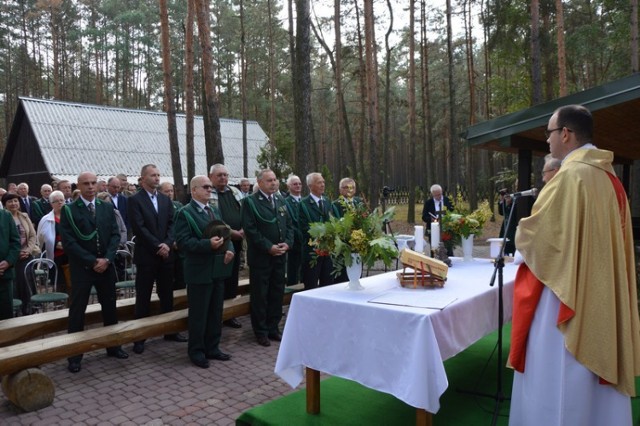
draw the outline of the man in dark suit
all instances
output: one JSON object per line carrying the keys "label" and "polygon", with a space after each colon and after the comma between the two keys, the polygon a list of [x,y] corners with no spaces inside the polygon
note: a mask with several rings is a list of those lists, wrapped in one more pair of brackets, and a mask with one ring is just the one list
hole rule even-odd
{"label": "man in dark suit", "polygon": [[126,196],[121,191],[121,180],[116,177],[111,177],[108,181],[107,188],[112,200],[114,207],[119,211],[127,229],[130,233],[131,226],[129,221],[127,203],[128,201]]}
{"label": "man in dark suit", "polygon": [[0,209],[0,320],[8,319],[13,317],[13,280],[15,277],[15,265],[19,259],[20,251],[21,247],[20,242],[20,237],[16,225],[12,216],[8,211]]}
{"label": "man in dark suit", "polygon": [[[324,197],[325,185],[325,181],[320,173],[309,173],[306,178],[306,182],[311,194],[301,199],[299,222],[303,237],[303,241],[309,241],[310,237],[309,234],[310,224],[316,222],[325,222],[329,220],[331,208],[331,201]],[[314,250],[307,244],[303,244],[302,269],[302,273],[305,290],[332,284],[333,280],[331,275],[333,267],[330,256],[318,256],[316,266],[311,266]]]}
{"label": "man in dark suit", "polygon": [[[105,326],[117,323],[115,282],[116,274],[113,264],[120,237],[119,231],[112,204],[96,199],[95,195],[97,180],[96,175],[91,172],[83,172],[78,177],[78,186],[81,195],[76,201],[63,207],[60,220],[60,228],[63,246],[69,260],[72,285],[69,315],[68,332],[72,333],[84,330],[84,317],[92,286],[96,289],[102,312],[103,322]],[[73,373],[80,372],[82,355],[68,358],[68,370]],[[107,355],[121,359],[128,358],[128,354],[119,346],[107,348]]]}
{"label": "man in dark suit", "polygon": [[31,205],[31,209],[30,218],[33,224],[35,229],[37,229],[39,222],[43,216],[49,213],[53,209],[49,201],[49,197],[52,191],[51,185],[47,184],[43,184],[40,190],[41,198],[34,201]]}
{"label": "man in dark suit", "polygon": [[22,212],[27,213],[30,217],[32,204],[36,201],[35,197],[29,195],[29,188],[28,184],[23,182],[17,185],[17,193],[20,197],[19,202],[20,200],[20,208]]}
{"label": "man in dark suit", "polygon": [[185,282],[187,286],[189,315],[188,322],[189,337],[188,354],[192,364],[202,368],[209,368],[209,359],[228,361],[232,356],[221,351],[219,347],[224,299],[224,277],[230,275],[234,255],[232,243],[219,236],[208,237],[204,234],[208,224],[213,220],[221,220],[221,215],[217,209],[208,205],[212,188],[211,182],[207,176],[195,176],[190,183],[192,200],[177,213],[175,229],[179,249],[184,255]]}
{"label": "man in dark suit", "polygon": [[[430,236],[430,226],[431,222],[436,221],[440,222],[443,215],[448,211],[453,210],[453,206],[449,198],[443,195],[443,191],[441,185],[435,184],[430,187],[431,198],[425,201],[422,214],[422,220],[426,223],[425,230]],[[453,250],[449,248],[447,251],[447,256],[453,256]]]}
{"label": "man in dark suit", "polygon": [[303,236],[300,228],[299,219],[300,207],[302,188],[302,183],[299,177],[295,175],[290,175],[287,180],[289,195],[284,199],[291,218],[294,231],[294,237],[293,244],[287,253],[287,285],[294,285],[301,282],[301,269],[303,242]]}
{"label": "man in dark suit", "polygon": [[[146,164],[141,171],[141,185],[142,189],[128,199],[128,215],[135,240],[134,262],[136,266],[135,286],[136,290],[135,318],[143,318],[150,315],[150,301],[153,288],[155,282],[162,313],[173,311],[173,285],[174,259],[172,247],[174,242],[173,229],[173,206],[171,200],[157,190],[160,183],[160,172],[154,164]],[[187,342],[187,338],[179,334],[168,334],[163,338],[174,341]],[[133,351],[139,355],[144,352],[144,340],[134,343]]]}
{"label": "man in dark suit", "polygon": [[248,247],[247,260],[250,271],[250,294],[252,327],[258,343],[263,346],[270,346],[270,340],[280,341],[282,337],[278,326],[282,317],[282,304],[284,292],[286,253],[293,244],[294,232],[290,216],[283,199],[278,193],[279,183],[273,171],[265,169],[258,172],[257,181],[260,190],[245,199],[242,209],[242,227],[245,232]]}

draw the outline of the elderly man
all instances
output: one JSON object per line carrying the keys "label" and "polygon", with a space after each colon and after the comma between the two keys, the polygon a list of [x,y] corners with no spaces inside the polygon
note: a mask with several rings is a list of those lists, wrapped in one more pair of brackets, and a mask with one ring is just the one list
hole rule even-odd
{"label": "elderly man", "polygon": [[[222,220],[231,227],[231,238],[234,248],[235,254],[233,268],[231,276],[225,280],[225,299],[232,299],[236,297],[238,292],[239,276],[239,272],[242,255],[242,250],[244,234],[240,216],[241,204],[243,197],[241,191],[237,188],[228,185],[229,171],[223,164],[216,164],[211,166],[209,175],[213,188],[211,195],[211,202],[212,206],[217,207],[222,215]],[[224,322],[225,325],[234,328],[242,328],[241,324],[235,317]]]}
{"label": "elderly man", "polygon": [[[96,190],[97,178],[93,172],[83,172],[78,177],[79,198],[72,203],[63,207],[60,219],[60,228],[64,250],[68,257],[71,271],[71,304],[69,310],[68,333],[83,331],[86,308],[92,287],[95,287],[101,307],[104,326],[117,324],[116,297],[115,287],[116,273],[113,264],[120,239],[120,235],[112,204],[96,199]],[[68,358],[68,370],[73,373],[80,372],[82,355]],[[129,355],[119,346],[107,348],[107,355],[125,360]]]}
{"label": "elderly man", "polygon": [[582,106],[570,105],[557,109],[549,120],[546,134],[552,156],[562,160],[562,167],[556,176],[544,186],[535,203],[530,217],[521,219],[516,236],[516,242],[525,262],[518,271],[515,284],[510,363],[515,368],[510,419],[512,425],[632,425],[630,396],[635,395],[635,376],[640,375],[640,326],[638,316],[634,251],[630,212],[626,194],[612,167],[613,153],[598,149],[592,144],[593,120],[590,112]]}
{"label": "elderly man", "polygon": [[242,178],[239,184],[239,188],[244,198],[248,197],[252,193],[251,188],[251,184],[248,178]]}
{"label": "elderly man", "polygon": [[561,160],[554,158],[551,154],[547,154],[544,158],[544,164],[542,172],[542,179],[545,184],[549,182],[558,172],[560,169],[562,162]]}
{"label": "elderly man", "polygon": [[57,184],[57,190],[61,191],[63,193],[65,200],[65,204],[70,204],[73,200],[73,194],[72,187],[71,183],[67,180],[60,180]]}
{"label": "elderly man", "polygon": [[[174,237],[174,209],[171,200],[165,195],[157,191],[160,184],[160,171],[154,164],[147,164],[141,168],[141,185],[142,189],[128,199],[128,216],[131,222],[132,231],[135,236],[134,262],[137,268],[135,280],[136,293],[135,318],[143,318],[150,315],[150,299],[155,284],[156,292],[160,301],[161,313],[173,311],[173,287],[174,255],[173,251]],[[179,334],[166,334],[163,339],[180,342],[186,342],[187,338]],[[134,342],[133,352],[141,355],[144,351],[144,340]]]}
{"label": "elderly man", "polygon": [[36,201],[35,197],[29,195],[29,187],[27,183],[22,182],[17,185],[17,194],[20,198],[20,210],[30,216],[31,212],[32,204]]}
{"label": "elderly man", "polygon": [[357,191],[355,180],[349,177],[347,177],[340,180],[339,185],[339,190],[340,196],[333,203],[333,211],[335,216],[340,218],[344,216],[345,209],[349,206],[354,207],[358,205],[363,204],[363,200],[360,198],[355,196]]}
{"label": "elderly man", "polygon": [[[325,181],[322,175],[314,172],[307,175],[306,182],[311,194],[301,199],[299,221],[304,243],[310,239],[309,232],[310,224],[316,222],[325,222],[329,220],[331,208],[331,201],[324,196],[325,186]],[[332,273],[333,266],[330,256],[318,256],[315,266],[310,266],[315,252],[310,246],[303,243],[302,258],[302,274],[305,290],[333,284]]]}
{"label": "elderly man", "polygon": [[0,210],[0,320],[8,319],[13,317],[13,280],[15,277],[15,273],[14,265],[18,262],[21,248],[20,239],[15,222],[11,214],[5,210]]}
{"label": "elderly man", "polygon": [[293,244],[287,253],[287,285],[294,285],[301,282],[301,269],[303,242],[303,237],[300,226],[299,220],[300,208],[300,204],[302,197],[302,183],[299,177],[292,174],[287,178],[287,184],[289,195],[285,198],[285,202],[292,221],[292,225],[294,230],[294,237]]}
{"label": "elderly man", "polygon": [[176,237],[179,248],[184,255],[185,281],[187,285],[189,314],[188,325],[189,335],[188,354],[192,363],[201,368],[209,368],[209,359],[227,361],[232,357],[219,349],[224,298],[224,277],[230,273],[228,265],[234,260],[233,244],[219,236],[207,236],[205,230],[212,220],[221,220],[220,212],[209,204],[212,187],[211,182],[206,176],[195,176],[190,183],[192,199],[185,207],[178,212],[176,219]]}
{"label": "elderly man", "polygon": [[128,201],[126,196],[122,193],[122,187],[121,180],[117,177],[110,177],[107,182],[107,190],[111,197],[114,207],[119,211],[127,229],[127,230],[131,230],[128,214],[128,209],[127,205]]}
{"label": "elderly man", "polygon": [[250,280],[251,322],[258,344],[262,346],[270,346],[270,340],[281,341],[279,326],[282,315],[282,305],[284,293],[286,254],[293,243],[293,229],[291,219],[283,198],[278,193],[279,183],[273,171],[265,169],[260,171],[257,177],[259,191],[245,199],[242,210],[242,226],[246,235],[248,247],[247,257],[250,270]]}
{"label": "elderly man", "polygon": [[[428,234],[430,234],[430,223],[436,221],[440,221],[442,216],[446,213],[447,210],[453,210],[453,206],[449,198],[443,195],[443,191],[441,186],[437,184],[433,184],[430,189],[431,198],[425,201],[423,206],[422,219],[426,224],[425,229]],[[453,256],[453,250],[448,247],[447,252],[447,256]]]}
{"label": "elderly man", "polygon": [[38,199],[32,203],[30,218],[33,223],[35,228],[37,229],[40,219],[52,210],[52,207],[49,201],[49,197],[52,191],[52,186],[48,184],[43,184],[40,189],[40,193],[42,198]]}

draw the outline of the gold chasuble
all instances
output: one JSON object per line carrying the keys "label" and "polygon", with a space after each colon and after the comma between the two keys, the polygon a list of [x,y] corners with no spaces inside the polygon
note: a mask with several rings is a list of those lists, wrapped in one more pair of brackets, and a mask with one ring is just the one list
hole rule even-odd
{"label": "gold chasuble", "polygon": [[[566,348],[581,364],[622,393],[635,396],[635,376],[640,375],[640,329],[638,315],[632,229],[629,207],[624,191],[612,168],[613,152],[596,149],[576,149],[567,155],[559,172],[542,190],[533,207],[531,216],[520,221],[516,236],[516,246],[522,254],[528,268],[535,279],[516,279],[514,305],[518,305],[518,294],[536,294],[531,291],[518,292],[518,286],[529,286],[537,279],[551,290],[561,302],[557,325],[564,337]],[[514,328],[518,313],[514,307]]]}

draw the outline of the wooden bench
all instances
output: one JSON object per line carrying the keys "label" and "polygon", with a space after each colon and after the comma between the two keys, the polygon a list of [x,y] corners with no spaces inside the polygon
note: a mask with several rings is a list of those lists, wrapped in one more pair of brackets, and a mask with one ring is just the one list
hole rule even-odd
{"label": "wooden bench", "polygon": [[[2,387],[5,394],[13,403],[26,411],[33,411],[50,405],[53,401],[54,390],[52,381],[39,369],[33,369],[40,365],[103,348],[120,345],[157,336],[187,330],[188,310],[181,305],[186,305],[186,291],[179,290],[174,293],[174,306],[181,309],[140,319],[133,319],[109,326],[95,328],[71,334],[63,334],[30,341],[23,341],[35,337],[66,330],[67,324],[64,310],[0,321],[0,337],[5,346],[0,348],[0,376],[3,376]],[[250,303],[248,294],[224,302],[223,320],[250,314]],[[135,299],[118,301],[118,316],[133,316],[131,303]],[[100,305],[87,307],[87,316],[95,323],[101,322]],[[302,289],[304,285],[298,284],[287,289],[283,298],[283,304],[290,304],[293,293]],[[19,320],[27,319],[31,320],[22,325]],[[15,331],[17,336],[10,337]],[[29,374],[23,374],[27,369]]]}

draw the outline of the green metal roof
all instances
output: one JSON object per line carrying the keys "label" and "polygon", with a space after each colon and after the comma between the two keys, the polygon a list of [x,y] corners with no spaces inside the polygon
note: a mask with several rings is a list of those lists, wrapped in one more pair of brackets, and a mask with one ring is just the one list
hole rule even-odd
{"label": "green metal roof", "polygon": [[616,162],[628,163],[640,158],[640,72],[631,76],[526,109],[468,127],[464,137],[471,147],[516,153],[520,149],[529,149],[539,156],[549,153],[544,131],[550,117],[558,107],[571,104],[580,104],[590,109],[594,118],[594,144],[600,148],[614,151]]}

